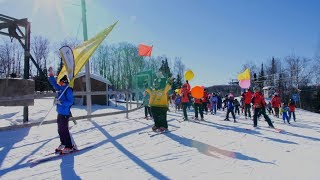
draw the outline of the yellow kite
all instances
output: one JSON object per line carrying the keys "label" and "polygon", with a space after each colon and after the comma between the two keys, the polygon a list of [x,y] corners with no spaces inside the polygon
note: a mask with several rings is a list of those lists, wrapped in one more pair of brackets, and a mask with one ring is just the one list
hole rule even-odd
{"label": "yellow kite", "polygon": [[[108,35],[112,30],[117,23],[118,21],[112,25],[107,28],[98,34],[94,37],[90,39],[74,49],[73,50],[75,65],[74,73],[74,77],[76,77],[79,72],[80,72],[82,68],[88,61],[91,56],[95,51],[97,48],[101,43]],[[66,67],[65,65],[64,65],[58,76],[58,80],[62,78],[63,76],[67,74]],[[69,86],[72,87],[73,87],[74,83],[74,78],[69,80],[71,81],[70,82]]]}
{"label": "yellow kite", "polygon": [[248,67],[245,71],[237,75],[239,76],[237,77],[239,81],[242,80],[246,80],[250,79],[250,71]]}

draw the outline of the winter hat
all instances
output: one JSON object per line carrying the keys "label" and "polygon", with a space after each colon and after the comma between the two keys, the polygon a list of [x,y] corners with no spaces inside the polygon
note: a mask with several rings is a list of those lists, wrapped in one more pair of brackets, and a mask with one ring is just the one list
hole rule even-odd
{"label": "winter hat", "polygon": [[67,75],[64,75],[60,80],[60,82],[67,83],[68,83],[68,80]]}

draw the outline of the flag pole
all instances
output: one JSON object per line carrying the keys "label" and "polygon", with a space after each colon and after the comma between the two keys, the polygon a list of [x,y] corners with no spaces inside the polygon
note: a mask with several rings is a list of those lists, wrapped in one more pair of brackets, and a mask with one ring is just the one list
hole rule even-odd
{"label": "flag pole", "polygon": [[[88,61],[85,66],[86,78],[85,76],[86,82],[86,91],[88,94],[86,96],[87,111],[87,115],[91,115],[92,109],[92,105],[91,96],[90,91],[91,93],[91,87],[90,74],[90,70],[89,61]],[[87,29],[86,12],[86,5],[85,0],[81,0],[82,10],[82,15],[83,29],[83,33],[84,41],[86,41],[88,40]],[[90,119],[91,118],[87,119],[90,120]]]}

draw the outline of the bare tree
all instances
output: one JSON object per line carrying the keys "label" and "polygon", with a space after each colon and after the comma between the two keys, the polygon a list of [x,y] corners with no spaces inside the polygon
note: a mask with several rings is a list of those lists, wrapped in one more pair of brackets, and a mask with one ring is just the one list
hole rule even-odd
{"label": "bare tree", "polygon": [[312,68],[314,80],[317,85],[320,85],[320,54],[318,57],[317,55],[314,59],[314,63],[313,70]]}
{"label": "bare tree", "polygon": [[184,77],[184,73],[186,69],[186,68],[184,64],[181,59],[181,57],[175,57],[174,63],[173,74],[176,76],[178,76],[178,74],[181,78]]}
{"label": "bare tree", "polygon": [[[36,63],[39,65],[40,69],[46,69],[48,56],[49,54],[49,41],[47,38],[40,36],[35,36],[32,41],[31,44],[31,49],[34,55]],[[39,75],[39,71],[37,69],[37,75]]]}
{"label": "bare tree", "polygon": [[285,58],[285,60],[287,67],[286,69],[289,75],[288,81],[289,87],[290,88],[297,88],[300,86],[307,86],[309,82],[310,84],[311,71],[308,70],[308,64],[310,61],[310,59],[292,56],[289,56]]}

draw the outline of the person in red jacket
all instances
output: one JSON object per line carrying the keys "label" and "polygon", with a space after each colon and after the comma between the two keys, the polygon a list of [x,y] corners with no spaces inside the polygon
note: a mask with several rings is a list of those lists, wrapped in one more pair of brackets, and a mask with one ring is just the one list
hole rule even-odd
{"label": "person in red jacket", "polygon": [[204,95],[202,99],[202,106],[203,106],[202,108],[205,112],[207,116],[208,110],[208,106],[207,108],[208,102],[209,97],[208,94],[206,87],[204,90]]}
{"label": "person in red jacket", "polygon": [[250,119],[251,117],[251,105],[252,93],[250,89],[246,89],[248,90],[243,94],[244,100],[244,104],[245,116],[246,120],[248,115]]}
{"label": "person in red jacket", "polygon": [[290,99],[289,102],[288,107],[289,105],[289,120],[291,120],[291,113],[293,116],[293,120],[296,121],[295,111],[296,105],[295,101],[292,99]]}
{"label": "person in red jacket", "polygon": [[271,104],[274,109],[275,115],[278,119],[279,117],[279,109],[281,105],[281,101],[277,93],[276,93],[271,100]]}
{"label": "person in red jacket", "polygon": [[253,114],[254,125],[252,126],[257,127],[257,121],[258,117],[260,114],[263,115],[269,126],[269,127],[274,128],[275,128],[271,121],[271,120],[267,114],[266,113],[266,103],[264,98],[261,92],[259,87],[257,87],[253,90],[255,91],[253,96],[252,101],[254,109],[254,116]]}
{"label": "person in red jacket", "polygon": [[187,107],[190,100],[191,93],[190,92],[190,86],[188,82],[188,79],[185,84],[182,85],[181,96],[181,102],[183,110],[183,112],[184,120],[186,121],[188,120],[187,111]]}
{"label": "person in red jacket", "polygon": [[201,120],[204,120],[203,117],[204,119],[203,114],[203,104],[202,99],[194,98],[194,104],[195,116],[195,120],[199,120],[198,117],[198,113],[200,113]]}

